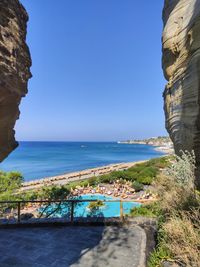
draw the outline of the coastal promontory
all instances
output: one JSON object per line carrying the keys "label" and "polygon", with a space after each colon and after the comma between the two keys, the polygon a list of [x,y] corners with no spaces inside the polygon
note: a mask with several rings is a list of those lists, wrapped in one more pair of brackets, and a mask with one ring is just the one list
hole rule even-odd
{"label": "coastal promontory", "polygon": [[163,12],[163,17],[164,27],[162,40],[163,44],[163,55],[162,62],[164,74],[168,82],[164,91],[164,107],[166,119],[166,127],[174,144],[175,151],[179,155],[181,150],[186,150],[190,151],[194,150],[197,164],[197,183],[200,188],[200,48],[200,37],[199,33],[200,29],[200,0],[165,0]]}
{"label": "coastal promontory", "polygon": [[24,8],[18,0],[0,0],[0,162],[18,145],[15,139],[15,134],[14,127],[19,115],[19,105],[22,97],[24,97],[27,93],[27,83],[31,75],[30,71],[31,61],[29,50],[26,43],[26,31],[28,16]]}

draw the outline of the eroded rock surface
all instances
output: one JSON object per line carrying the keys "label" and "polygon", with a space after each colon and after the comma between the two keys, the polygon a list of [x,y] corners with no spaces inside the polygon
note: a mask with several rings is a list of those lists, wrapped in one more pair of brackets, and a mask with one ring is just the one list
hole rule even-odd
{"label": "eroded rock surface", "polygon": [[29,50],[26,44],[26,27],[28,19],[28,16],[24,8],[18,0],[0,0],[0,162],[17,146],[17,142],[15,140],[15,134],[14,129],[15,123],[19,116],[19,105],[22,97],[26,96],[27,90],[27,84],[28,80],[31,76],[30,70],[31,62]]}
{"label": "eroded rock surface", "polygon": [[166,127],[174,144],[175,150],[179,155],[180,150],[196,151],[195,152],[197,163],[197,183],[200,188],[200,48],[200,0],[165,0],[163,15],[164,28],[163,33],[163,69],[165,77],[168,81],[164,93],[166,123]]}

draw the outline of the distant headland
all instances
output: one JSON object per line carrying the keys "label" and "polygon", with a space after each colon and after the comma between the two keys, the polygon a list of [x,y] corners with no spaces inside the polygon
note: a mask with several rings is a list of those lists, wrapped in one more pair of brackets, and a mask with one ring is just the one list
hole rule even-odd
{"label": "distant headland", "polygon": [[157,137],[153,137],[145,139],[135,139],[122,141],[118,141],[117,143],[122,144],[142,144],[155,146],[155,148],[156,150],[171,154],[171,153],[175,153],[174,152],[173,144],[171,140],[168,136],[159,136]]}

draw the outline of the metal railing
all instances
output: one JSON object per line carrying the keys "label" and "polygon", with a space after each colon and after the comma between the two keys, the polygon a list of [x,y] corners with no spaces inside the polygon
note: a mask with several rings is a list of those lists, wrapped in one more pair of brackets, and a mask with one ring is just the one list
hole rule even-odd
{"label": "metal railing", "polygon": [[[6,214],[8,217],[10,211],[12,210],[11,215],[15,213],[15,224],[20,224],[22,221],[21,213],[22,209],[23,208],[27,206],[29,204],[38,204],[38,209],[42,207],[43,207],[43,211],[42,211],[40,216],[35,218],[37,219],[44,218],[49,218],[54,214],[55,214],[58,209],[62,209],[62,205],[67,204],[69,209],[69,221],[67,222],[73,223],[75,218],[74,216],[75,206],[80,203],[91,202],[95,202],[100,201],[97,199],[68,199],[66,200],[63,199],[59,200],[33,200],[27,201],[23,200],[19,201],[0,201],[0,226],[1,224],[1,220],[5,220],[6,218]],[[132,200],[119,200],[115,199],[117,200],[100,200],[102,203],[115,202],[119,203],[120,205],[119,204],[120,213],[119,211],[120,216],[116,216],[122,220],[124,219],[124,216],[123,203],[130,202],[135,202]],[[47,215],[45,215],[45,211],[49,207],[53,207],[54,204],[56,209],[52,209],[51,213]],[[114,217],[109,217],[112,218]]]}

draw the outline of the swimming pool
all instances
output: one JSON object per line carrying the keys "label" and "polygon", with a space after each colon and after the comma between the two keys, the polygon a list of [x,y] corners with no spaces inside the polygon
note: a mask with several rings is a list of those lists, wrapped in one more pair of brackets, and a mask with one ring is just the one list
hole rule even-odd
{"label": "swimming pool", "polygon": [[[106,217],[106,218],[113,217],[119,217],[120,215],[120,200],[112,197],[99,194],[86,194],[88,195],[83,195],[78,197],[74,197],[73,199],[90,200],[88,199],[105,201],[108,200],[119,200],[116,202],[105,202],[104,205],[97,210],[93,211],[91,211],[88,207],[91,202],[80,202],[74,206],[74,217],[87,217],[91,216]],[[58,210],[53,216],[60,217],[58,218],[64,217],[68,217],[70,214],[70,208],[69,204],[62,204]],[[132,208],[137,207],[138,207],[142,204],[135,202],[124,202],[123,205],[123,212],[124,214],[128,214]],[[48,213],[52,211],[56,207],[52,205],[47,208],[45,212],[46,213]]]}

